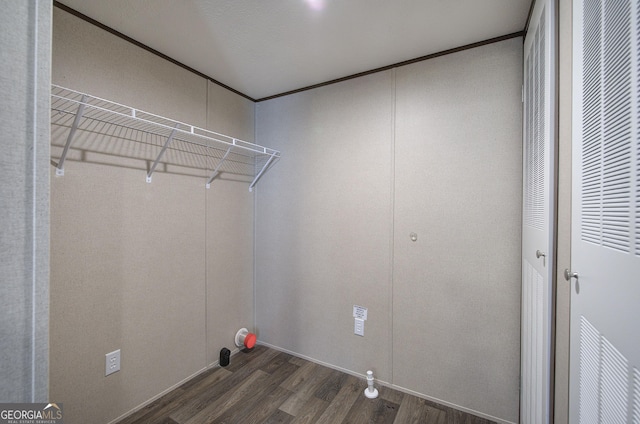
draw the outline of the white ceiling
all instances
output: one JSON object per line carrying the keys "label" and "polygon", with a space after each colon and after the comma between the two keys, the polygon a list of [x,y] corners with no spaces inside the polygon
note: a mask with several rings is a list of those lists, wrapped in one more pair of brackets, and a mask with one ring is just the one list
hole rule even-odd
{"label": "white ceiling", "polygon": [[126,35],[252,98],[259,99],[454,48],[524,30],[531,0],[60,0],[61,3]]}

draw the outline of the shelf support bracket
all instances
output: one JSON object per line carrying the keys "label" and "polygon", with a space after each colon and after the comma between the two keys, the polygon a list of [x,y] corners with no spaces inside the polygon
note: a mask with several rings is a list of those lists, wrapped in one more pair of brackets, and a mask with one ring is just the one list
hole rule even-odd
{"label": "shelf support bracket", "polygon": [[147,183],[151,183],[152,179],[152,175],[160,160],[164,154],[169,145],[173,139],[177,129],[178,125],[177,123],[176,126],[172,131],[160,152],[158,156],[152,165],[146,177],[146,181]]}
{"label": "shelf support bracket", "polygon": [[[233,145],[229,147],[219,163],[218,164],[211,175],[206,184],[206,188],[209,189],[212,182],[217,176],[219,174],[219,170],[221,166],[224,162],[230,153],[232,149],[234,146]],[[235,138],[234,141],[235,143]]]}
{"label": "shelf support bracket", "polygon": [[249,187],[249,191],[252,192],[254,187],[257,182],[261,177],[266,170],[268,169],[272,162],[275,158],[275,153],[272,153],[270,157],[260,171],[256,176],[252,182]]}
{"label": "shelf support bracket", "polygon": [[77,110],[76,115],[73,122],[62,153],[60,159],[56,168],[56,176],[64,176],[64,163],[69,150],[70,146],[83,115],[87,100],[87,96],[83,95],[80,103]]}

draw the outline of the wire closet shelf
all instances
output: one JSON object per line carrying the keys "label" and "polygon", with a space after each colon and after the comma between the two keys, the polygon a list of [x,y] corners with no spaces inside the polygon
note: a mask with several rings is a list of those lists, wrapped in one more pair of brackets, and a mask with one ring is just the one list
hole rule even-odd
{"label": "wire closet shelf", "polygon": [[[93,150],[96,144],[101,144],[101,153],[113,154],[115,141],[123,140],[141,143],[143,147],[135,150],[135,158],[144,160],[148,163],[146,181],[150,183],[158,165],[165,167],[170,164],[181,166],[189,166],[197,163],[197,167],[208,170],[206,182],[206,189],[221,174],[226,172],[251,178],[248,191],[252,191],[256,183],[263,175],[280,157],[281,152],[219,133],[197,127],[56,85],[52,85],[51,92],[51,125],[67,131],[64,145],[60,144],[61,151],[56,168],[56,175],[60,176],[64,175],[64,166],[73,144],[79,137],[75,134],[79,131],[88,137]],[[77,149],[85,149],[86,145],[81,147],[73,146]],[[169,159],[169,152],[173,153],[173,159]],[[185,158],[199,158],[195,160],[185,160]]]}

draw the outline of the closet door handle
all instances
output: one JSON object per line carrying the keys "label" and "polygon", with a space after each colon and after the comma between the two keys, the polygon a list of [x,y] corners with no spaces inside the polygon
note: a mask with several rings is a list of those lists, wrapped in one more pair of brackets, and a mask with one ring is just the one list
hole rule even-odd
{"label": "closet door handle", "polygon": [[565,269],[564,272],[564,276],[567,281],[569,281],[573,278],[578,279],[579,277],[578,273],[574,272],[572,272],[568,269]]}
{"label": "closet door handle", "polygon": [[546,257],[546,254],[543,252],[539,250],[537,250],[536,252],[536,256],[539,260],[540,257]]}

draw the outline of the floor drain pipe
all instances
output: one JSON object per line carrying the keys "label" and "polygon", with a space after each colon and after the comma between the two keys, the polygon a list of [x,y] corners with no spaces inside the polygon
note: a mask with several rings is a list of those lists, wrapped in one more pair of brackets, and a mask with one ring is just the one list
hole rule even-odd
{"label": "floor drain pipe", "polygon": [[370,399],[374,399],[378,397],[378,391],[374,386],[374,382],[373,371],[369,370],[368,372],[367,370],[367,380],[368,386],[364,391],[365,396]]}

